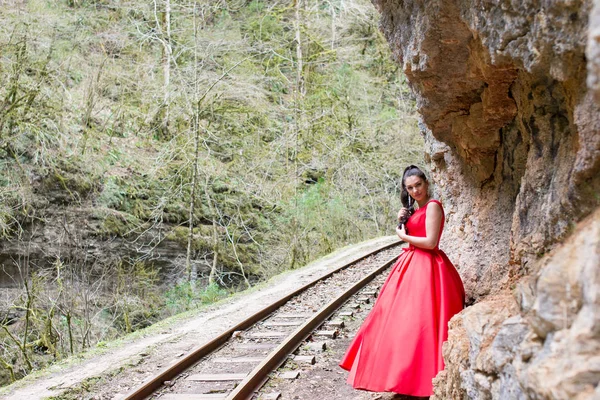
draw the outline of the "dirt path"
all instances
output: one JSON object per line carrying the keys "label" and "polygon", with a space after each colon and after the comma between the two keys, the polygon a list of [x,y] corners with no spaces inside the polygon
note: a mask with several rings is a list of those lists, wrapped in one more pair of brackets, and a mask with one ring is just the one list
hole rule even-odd
{"label": "dirt path", "polygon": [[234,297],[202,311],[185,320],[173,319],[150,328],[143,332],[131,335],[100,354],[87,354],[81,359],[76,359],[54,366],[0,390],[1,398],[20,400],[42,399],[50,396],[63,399],[109,399],[118,398],[159,370],[163,368],[193,348],[209,340],[228,328],[244,319],[250,314],[259,310],[274,300],[280,298],[305,284],[315,277],[339,266],[377,247],[395,240],[395,235],[375,239],[342,249],[303,268],[282,274],[274,278],[258,290],[238,294]]}

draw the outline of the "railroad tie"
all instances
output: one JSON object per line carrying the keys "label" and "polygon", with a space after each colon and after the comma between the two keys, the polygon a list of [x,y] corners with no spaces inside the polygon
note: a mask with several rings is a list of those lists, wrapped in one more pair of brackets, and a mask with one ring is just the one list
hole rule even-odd
{"label": "railroad tie", "polygon": [[234,345],[235,350],[236,349],[249,350],[269,350],[274,348],[278,346],[278,344],[276,343],[241,343]]}
{"label": "railroad tie", "polygon": [[314,332],[315,337],[316,336],[321,336],[328,337],[332,339],[334,339],[336,338],[338,333],[337,330],[322,330]]}
{"label": "railroad tie", "polygon": [[275,331],[271,332],[256,332],[251,334],[250,337],[255,338],[278,338],[285,337],[289,334],[282,332],[278,332]]}
{"label": "railroad tie", "polygon": [[272,322],[266,322],[262,325],[268,327],[273,327],[292,326],[297,326],[302,324],[304,322],[300,321],[281,321],[279,322],[276,321]]}
{"label": "railroad tie", "polygon": [[325,323],[326,326],[331,327],[340,328],[344,328],[345,326],[345,325],[344,321],[340,320],[333,320]]}
{"label": "railroad tie", "polygon": [[299,363],[307,363],[313,365],[316,363],[316,360],[315,356],[307,355],[309,356],[296,355],[291,357],[292,360]]}
{"label": "railroad tie", "polygon": [[279,392],[273,392],[275,393],[271,393],[265,394],[259,397],[262,400],[277,400],[281,399],[281,393]]}
{"label": "railroad tie", "polygon": [[223,400],[227,398],[227,393],[208,393],[206,394],[165,394],[160,397],[161,400],[195,400],[212,399],[216,400],[219,399]]}
{"label": "railroad tie", "polygon": [[299,371],[287,371],[279,374],[279,377],[283,379],[291,379],[289,380],[297,379],[299,376]]}
{"label": "railroad tie", "polygon": [[187,377],[186,380],[195,381],[236,381],[240,381],[244,379],[249,373],[224,373],[222,374],[194,374]]}
{"label": "railroad tie", "polygon": [[265,357],[238,357],[236,358],[216,358],[212,360],[213,362],[218,363],[257,363],[261,362],[264,358]]}
{"label": "railroad tie", "polygon": [[292,318],[296,318],[307,319],[313,316],[315,314],[305,314],[307,313],[301,314],[287,314],[289,313],[283,314],[284,313],[273,316],[273,318],[288,318],[288,319]]}
{"label": "railroad tie", "polygon": [[309,350],[321,352],[326,350],[327,348],[326,342],[308,342],[306,346]]}

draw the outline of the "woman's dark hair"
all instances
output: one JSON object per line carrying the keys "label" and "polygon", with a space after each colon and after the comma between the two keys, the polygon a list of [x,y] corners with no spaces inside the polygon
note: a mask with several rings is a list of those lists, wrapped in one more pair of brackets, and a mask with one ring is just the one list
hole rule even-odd
{"label": "woman's dark hair", "polygon": [[400,225],[405,225],[408,219],[414,212],[414,199],[409,195],[405,185],[405,181],[408,177],[412,176],[416,176],[420,178],[425,182],[427,182],[427,178],[423,171],[414,165],[410,165],[404,170],[401,185],[402,183],[402,190],[400,195],[401,201],[404,207],[408,209],[408,212],[406,216],[399,221]]}

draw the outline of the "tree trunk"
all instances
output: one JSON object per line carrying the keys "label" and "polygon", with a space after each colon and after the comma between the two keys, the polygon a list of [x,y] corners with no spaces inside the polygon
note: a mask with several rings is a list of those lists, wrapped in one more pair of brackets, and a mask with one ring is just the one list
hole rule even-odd
{"label": "tree trunk", "polygon": [[303,68],[303,58],[301,32],[301,0],[294,0],[295,21],[294,25],[295,31],[296,53],[296,87],[294,99],[295,105],[295,120],[294,161],[294,208],[295,206],[294,218],[292,222],[293,237],[292,250],[292,256],[290,265],[293,269],[298,258],[299,249],[298,238],[299,223],[298,218],[299,211],[298,206],[298,180],[299,174],[298,161],[301,137],[304,127],[304,122],[303,103],[305,91]]}
{"label": "tree trunk", "polygon": [[188,281],[192,287],[195,286],[195,282],[197,277],[197,270],[196,266],[192,267],[191,259],[193,235],[193,217],[195,209],[196,188],[197,188],[200,133],[199,118],[198,80],[197,53],[198,42],[197,33],[196,8],[196,3],[194,3],[193,19],[194,35],[194,101],[192,113],[192,127],[194,135],[194,150],[193,173],[191,185],[190,204],[189,210],[188,231],[186,258],[186,272]]}
{"label": "tree trunk", "polygon": [[294,4],[295,8],[295,36],[296,46],[297,68],[297,88],[300,95],[304,96],[305,92],[303,73],[303,56],[301,42],[301,32],[300,28],[301,24],[301,18],[300,14],[301,2],[303,0],[295,0]]}
{"label": "tree trunk", "polygon": [[188,281],[193,286],[197,278],[197,267],[192,265],[191,259],[193,236],[193,222],[195,207],[196,190],[197,186],[199,153],[200,141],[200,128],[198,119],[199,115],[196,113],[193,118],[194,140],[194,144],[195,148],[194,153],[193,168],[193,172],[191,185],[190,204],[189,208],[188,231],[187,245],[186,258],[186,270]]}
{"label": "tree trunk", "polygon": [[334,50],[335,46],[336,34],[336,29],[335,25],[336,21],[336,15],[334,6],[331,1],[328,1],[330,7],[331,13],[331,20],[332,18],[331,25],[331,50]]}
{"label": "tree trunk", "polygon": [[208,190],[209,182],[209,177],[207,176],[204,187],[204,191],[211,214],[212,222],[212,240],[213,260],[209,277],[209,284],[213,284],[215,282],[215,278],[217,274],[218,256],[219,253],[218,248],[218,234],[216,216],[216,211],[210,195]]}
{"label": "tree trunk", "polygon": [[218,234],[217,225],[214,219],[212,224],[213,230],[213,244],[212,248],[213,254],[213,260],[209,277],[209,284],[211,285],[215,283],[215,278],[217,274],[218,256],[219,253],[218,248]]}
{"label": "tree trunk", "polygon": [[163,122],[163,128],[165,137],[169,137],[169,125],[170,103],[170,64],[172,51],[171,46],[171,5],[170,0],[165,0],[165,12],[164,21],[166,33],[165,42],[165,55],[163,75],[164,77],[164,102],[165,112]]}
{"label": "tree trunk", "polygon": [[167,139],[169,135],[170,94],[170,74],[171,70],[170,66],[172,50],[171,45],[171,5],[170,0],[165,0],[165,7],[164,12],[162,15],[162,29],[158,16],[158,9],[157,0],[154,0],[154,11],[157,30],[162,36],[160,40],[163,48],[162,60],[163,66],[163,101],[160,107],[158,117],[160,117],[160,136]]}

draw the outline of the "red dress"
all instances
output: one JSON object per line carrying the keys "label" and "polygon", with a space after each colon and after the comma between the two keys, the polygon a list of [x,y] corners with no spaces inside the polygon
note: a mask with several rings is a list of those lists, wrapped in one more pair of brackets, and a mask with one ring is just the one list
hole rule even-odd
{"label": "red dress", "polygon": [[[415,396],[429,396],[433,395],[432,380],[444,366],[442,355],[442,343],[447,339],[448,323],[452,316],[463,309],[465,295],[461,278],[453,265],[444,253],[438,248],[427,250],[410,245],[403,250],[381,290],[375,305],[357,333],[340,364],[342,368],[350,371],[348,381],[354,388],[380,392],[392,392]],[[436,200],[432,200],[416,211],[407,221],[407,230],[410,236],[426,237],[426,207],[432,202],[440,203]],[[442,217],[440,235],[444,225]]]}

